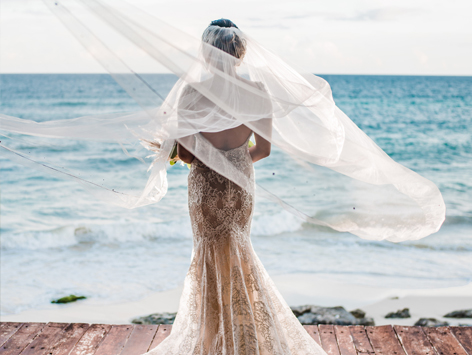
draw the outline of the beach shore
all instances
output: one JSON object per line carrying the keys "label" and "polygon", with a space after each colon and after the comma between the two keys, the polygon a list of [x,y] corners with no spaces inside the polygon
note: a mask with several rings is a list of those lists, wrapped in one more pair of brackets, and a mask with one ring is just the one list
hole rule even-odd
{"label": "beach shore", "polygon": [[[447,321],[450,325],[467,324],[472,324],[472,319],[465,319],[443,318],[444,314],[455,310],[472,308],[472,283],[464,286],[458,287],[431,289],[400,289],[363,286],[359,285],[335,282],[319,276],[310,274],[288,274],[273,277],[273,281],[284,298],[290,306],[296,306],[309,304],[328,307],[341,306],[350,311],[359,307],[366,312],[366,316],[374,319],[376,325],[394,324],[405,325],[412,325],[420,318],[424,317]],[[172,290],[154,293],[138,301],[109,304],[102,304],[90,299],[83,300],[68,304],[48,304],[40,309],[29,310],[16,314],[1,316],[1,321],[28,322],[74,322],[120,324],[129,324],[133,318],[159,312],[173,312],[177,311],[182,290],[181,286]],[[383,318],[387,313],[393,312],[408,307],[412,318],[393,319]]]}

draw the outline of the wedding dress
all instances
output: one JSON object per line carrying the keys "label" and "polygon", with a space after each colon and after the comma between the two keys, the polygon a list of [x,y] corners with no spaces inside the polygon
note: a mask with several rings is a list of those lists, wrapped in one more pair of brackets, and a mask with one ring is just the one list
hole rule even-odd
{"label": "wedding dress", "polygon": [[[213,355],[264,355],[326,355],[325,351],[316,343],[302,326],[280,294],[253,249],[250,238],[251,223],[254,207],[254,195],[234,183],[203,164],[198,158],[194,158],[188,178],[188,196],[189,210],[193,232],[194,245],[190,267],[186,276],[177,315],[170,335],[147,355],[182,355],[186,354]],[[220,151],[230,160],[254,183],[254,169],[248,149],[248,138],[244,144],[234,149]]]}

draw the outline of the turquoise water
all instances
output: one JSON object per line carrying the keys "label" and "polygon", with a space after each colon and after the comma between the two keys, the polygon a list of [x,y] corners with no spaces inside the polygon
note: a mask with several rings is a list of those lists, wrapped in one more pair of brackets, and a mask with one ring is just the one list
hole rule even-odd
{"label": "turquoise water", "polygon": [[[314,273],[341,281],[409,288],[444,286],[466,283],[472,276],[472,77],[352,76],[322,75],[332,86],[335,101],[348,116],[394,159],[436,183],[442,192],[447,206],[446,222],[439,232],[419,241],[399,243],[368,241],[349,234],[305,224],[267,201],[258,199],[252,231],[253,246],[271,275],[290,273]],[[169,170],[169,193],[159,204],[131,210],[105,205],[92,198],[77,185],[17,164],[5,158],[0,151],[1,225],[1,314],[16,313],[28,308],[40,308],[52,299],[69,293],[84,294],[96,302],[108,303],[139,299],[151,292],[173,288],[182,282],[189,264],[192,244],[186,197],[187,168],[177,166]],[[0,113],[40,121],[75,117],[102,112],[126,111],[140,109],[108,75],[4,75],[0,76]],[[130,175],[119,172],[132,170],[137,161],[124,155],[120,147],[105,150],[99,143],[70,143],[58,151],[52,141],[39,152],[50,159],[85,159],[93,172],[106,161],[114,161],[117,178],[124,185],[145,183],[129,179]],[[275,189],[286,190],[287,182],[279,169],[284,158],[276,148],[269,158],[256,164],[256,175],[260,181],[267,181]],[[342,198],[342,190],[319,187],[317,198],[323,213],[329,214],[331,202]],[[148,76],[155,90],[165,96],[176,80],[172,75]],[[15,148],[27,150],[29,137],[22,137]],[[325,184],[323,170],[319,180],[309,184],[315,187]],[[275,182],[268,181],[274,172],[280,178]],[[307,202],[301,198],[296,203],[302,206]]]}

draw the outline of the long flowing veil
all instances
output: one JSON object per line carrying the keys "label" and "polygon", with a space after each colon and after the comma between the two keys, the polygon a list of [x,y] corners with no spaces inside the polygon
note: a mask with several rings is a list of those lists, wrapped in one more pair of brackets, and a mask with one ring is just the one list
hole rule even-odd
{"label": "long flowing veil", "polygon": [[[256,193],[274,202],[308,222],[355,234],[361,238],[396,242],[419,239],[438,231],[445,218],[445,203],[435,184],[394,161],[346,116],[335,104],[329,84],[323,79],[289,65],[238,28],[223,28],[224,34],[244,43],[245,54],[239,58],[167,24],[124,2],[114,0],[112,5],[102,0],[43,0],[82,44],[141,107],[140,111],[102,114],[68,119],[40,122],[21,119],[0,114],[0,130],[5,133],[0,145],[2,154],[19,162],[80,183],[101,200],[128,208],[135,208],[160,201],[167,191],[168,157],[177,141],[212,169],[253,193],[253,188],[247,178],[199,132],[218,132],[244,124],[259,135],[270,141],[277,151],[279,166],[271,177],[257,177]],[[51,143],[51,137],[58,143],[84,140],[121,145],[123,153],[141,160],[142,174],[148,180],[144,186],[120,186],[104,163],[98,168],[107,178],[104,184],[101,179],[86,177],[79,162],[69,166],[67,161],[46,162],[46,158],[35,157],[35,147],[42,142]],[[177,75],[177,81],[168,95],[162,94],[139,67],[143,61],[151,65],[156,73],[165,70]],[[329,207],[330,214],[320,213],[328,206],[319,206],[316,195],[316,188],[328,182],[343,193],[343,200],[334,201]],[[35,136],[41,139],[25,145],[14,145],[26,135]],[[281,179],[292,181],[292,186],[283,183],[284,189],[276,188]],[[122,48],[140,55],[128,57]]]}

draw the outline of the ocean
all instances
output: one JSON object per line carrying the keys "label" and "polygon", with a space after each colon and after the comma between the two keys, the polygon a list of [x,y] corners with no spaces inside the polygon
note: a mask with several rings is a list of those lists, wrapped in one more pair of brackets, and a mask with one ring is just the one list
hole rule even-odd
{"label": "ocean", "polygon": [[[320,75],[330,82],[337,105],[393,159],[436,183],[443,194],[447,210],[446,221],[438,233],[416,241],[397,243],[364,240],[356,236],[305,223],[271,203],[258,198],[252,228],[253,246],[270,275],[301,273],[316,274],[336,281],[399,288],[426,288],[462,285],[472,281],[472,77],[324,75]],[[1,315],[13,314],[29,309],[39,309],[55,298],[71,294],[87,296],[91,302],[107,304],[140,299],[153,292],[173,289],[182,283],[190,262],[192,236],[187,207],[187,167],[176,166],[169,170],[169,192],[160,203],[132,210],[106,205],[90,197],[79,185],[9,161],[0,151],[0,171]],[[40,121],[73,118],[90,114],[139,110],[138,106],[107,74],[0,74],[0,113]],[[133,159],[124,155],[121,148],[99,152],[100,145],[71,145],[59,152],[52,143],[41,152],[47,156],[70,160],[79,158],[88,161],[91,169],[97,168],[97,155],[107,156],[128,168],[134,164]],[[269,158],[256,163],[256,175],[262,179],[278,169],[283,158],[275,149]],[[175,76],[162,74],[152,76],[153,87],[164,96],[176,81]],[[331,189],[318,196],[329,215],[329,201],[341,198],[342,191]],[[277,182],[282,190],[292,182],[281,177]],[[28,146],[28,137],[23,137],[16,148]],[[0,141],[12,135],[0,129]],[[117,179],[129,180],[129,176],[117,173]]]}

